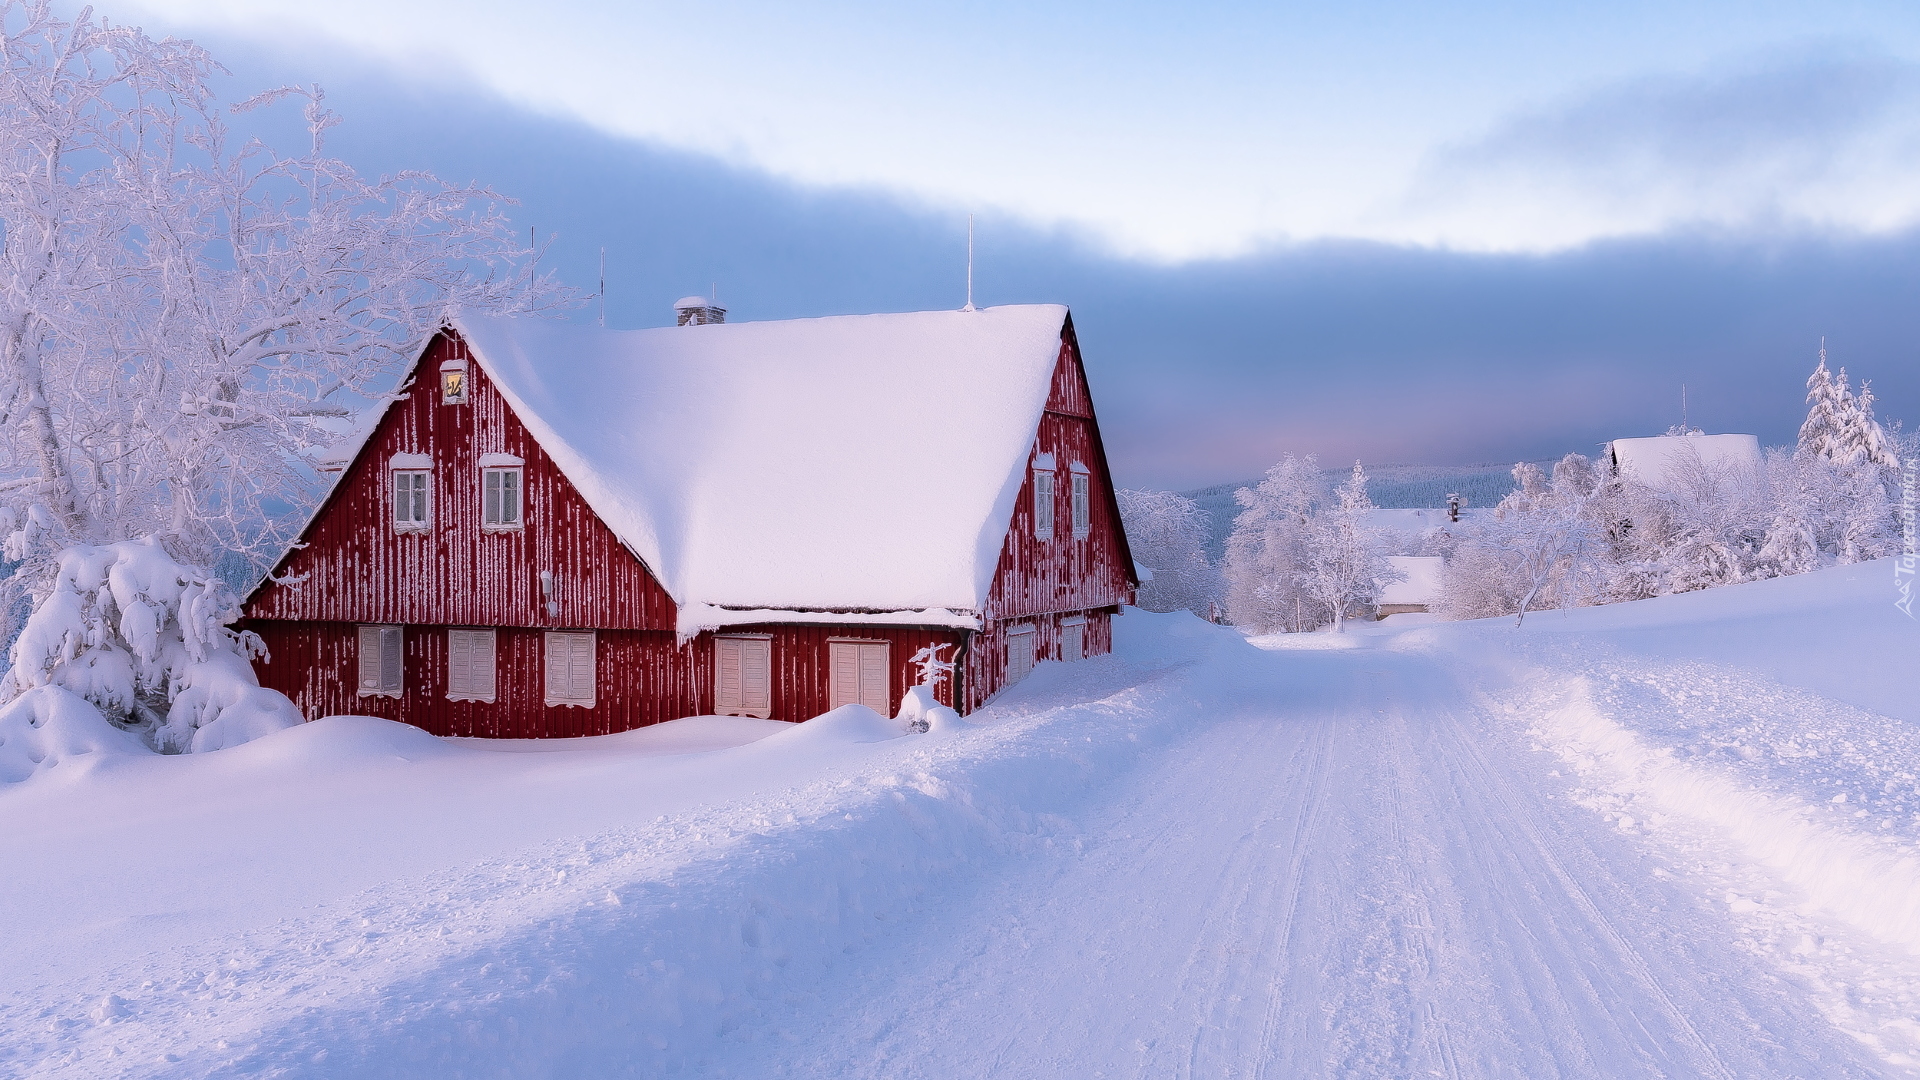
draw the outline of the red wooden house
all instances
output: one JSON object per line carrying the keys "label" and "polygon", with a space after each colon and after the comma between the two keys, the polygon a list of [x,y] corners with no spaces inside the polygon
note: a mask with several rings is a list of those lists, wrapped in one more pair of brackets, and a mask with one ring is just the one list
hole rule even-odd
{"label": "red wooden house", "polygon": [[908,661],[923,646],[946,643],[959,668],[940,696],[968,712],[1045,660],[1073,660],[1110,651],[1110,618],[1132,599],[1135,583],[1070,317],[1063,306],[1018,307],[736,324],[695,320],[670,328],[622,332],[534,319],[460,318],[427,343],[405,394],[386,408],[293,549],[246,603],[247,623],[269,646],[260,681],[289,695],[309,717],[353,713],[391,717],[446,736],[555,737],[609,733],[687,715],[718,713],[801,720],[853,701],[891,715],[916,676]]}

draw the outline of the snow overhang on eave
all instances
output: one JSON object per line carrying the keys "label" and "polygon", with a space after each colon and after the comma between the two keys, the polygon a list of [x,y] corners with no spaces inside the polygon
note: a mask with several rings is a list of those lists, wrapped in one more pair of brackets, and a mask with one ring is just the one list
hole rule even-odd
{"label": "snow overhang on eave", "polygon": [[688,604],[680,608],[677,623],[678,637],[687,641],[702,632],[723,630],[730,627],[771,624],[840,625],[887,627],[916,626],[978,630],[982,623],[974,612],[941,607],[888,610],[843,610],[733,607],[708,604]]}

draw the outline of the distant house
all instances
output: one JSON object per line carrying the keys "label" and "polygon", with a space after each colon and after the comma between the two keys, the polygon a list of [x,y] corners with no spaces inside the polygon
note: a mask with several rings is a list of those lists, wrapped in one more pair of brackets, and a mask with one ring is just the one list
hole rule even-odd
{"label": "distant house", "polygon": [[1382,618],[1395,614],[1420,613],[1429,612],[1438,599],[1445,560],[1437,556],[1389,556],[1388,561],[1392,568],[1404,575],[1403,580],[1383,586],[1377,602],[1378,615]]}
{"label": "distant house", "polygon": [[1609,444],[1609,459],[1616,474],[1630,477],[1657,491],[1670,491],[1683,484],[1689,475],[1700,473],[1729,475],[1757,471],[1762,465],[1761,449],[1756,436],[1744,434],[1709,435],[1692,433],[1636,438],[1616,439]]}
{"label": "distant house", "polygon": [[915,678],[914,653],[938,645],[959,668],[940,696],[968,712],[1045,660],[1070,661],[1110,651],[1110,621],[1136,588],[1071,318],[1063,306],[1031,306],[735,324],[696,297],[680,302],[677,327],[620,332],[538,319],[459,318],[426,344],[404,392],[370,428],[296,546],[245,603],[246,623],[272,651],[258,666],[262,683],[288,694],[310,718],[343,712],[386,716],[444,735],[542,737],[610,733],[690,714],[723,713],[800,720],[854,701],[890,714]]}

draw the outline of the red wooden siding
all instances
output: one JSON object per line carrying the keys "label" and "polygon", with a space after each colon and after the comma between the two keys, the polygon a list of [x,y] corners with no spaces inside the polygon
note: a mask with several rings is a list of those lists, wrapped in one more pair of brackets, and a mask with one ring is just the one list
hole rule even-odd
{"label": "red wooden siding", "polygon": [[[676,617],[673,602],[642,564],[594,514],[470,358],[467,404],[441,404],[439,364],[465,354],[465,345],[452,333],[442,333],[425,350],[407,397],[389,410],[334,490],[299,548],[284,559],[276,574],[305,576],[298,584],[268,584],[248,600],[249,619],[510,627],[581,627],[672,631]],[[524,459],[523,529],[488,533],[481,529],[481,454],[508,453]],[[392,526],[389,460],[394,453],[423,453],[432,456],[432,525],[426,532],[397,533]],[[559,611],[549,616],[541,590],[541,572],[555,574]]]}
{"label": "red wooden siding", "polygon": [[[1098,609],[1132,602],[1133,586],[1130,559],[1075,346],[1069,335],[1063,343],[1054,378],[1054,393],[1042,418],[984,614],[990,622],[1037,614]],[[1053,538],[1042,541],[1034,536],[1034,464],[1043,452],[1055,456]],[[1088,466],[1090,477],[1089,535],[1077,539],[1072,531],[1070,467],[1076,461]]]}
{"label": "red wooden siding", "polygon": [[[432,340],[416,367],[408,395],[389,409],[276,575],[300,580],[262,586],[247,602],[245,625],[263,637],[272,657],[257,664],[263,684],[287,693],[310,719],[331,714],[379,715],[452,736],[561,737],[611,733],[713,709],[713,634],[677,641],[674,604],[649,571],[596,517],[449,330]],[[965,656],[958,702],[951,681],[940,697],[968,712],[1000,690],[1006,674],[1006,629],[1021,621],[1035,624],[1037,659],[1059,660],[1061,617],[1086,615],[1085,655],[1111,651],[1110,614],[1131,601],[1135,582],[1071,320],[1064,327],[1051,390],[978,633],[946,628],[782,624],[729,628],[728,633],[763,633],[772,636],[772,717],[798,722],[830,707],[830,638],[882,640],[889,644],[889,713],[916,678],[909,659],[926,644],[953,643],[947,659]],[[596,699],[593,709],[545,705],[543,631],[596,631]],[[447,701],[447,627],[497,630],[496,701]],[[404,625],[405,689],[400,699],[358,696],[357,625]],[[507,453],[524,459],[523,529],[489,533],[481,527],[481,455]],[[394,531],[389,460],[398,452],[432,457],[432,527],[420,533]],[[1054,536],[1045,542],[1033,536],[1032,454],[1056,457]],[[1090,480],[1089,535],[1073,536],[1071,464],[1085,463]],[[443,405],[438,377],[443,360],[468,358],[466,403]],[[556,578],[558,611],[550,613],[541,588],[542,571]]]}
{"label": "red wooden siding", "polygon": [[[943,643],[954,645],[941,655],[950,662],[957,656],[964,632],[946,628],[776,625],[729,627],[721,633],[766,634],[772,637],[771,705],[773,719],[801,721],[828,711],[830,706],[829,639],[886,641],[889,645],[888,715],[896,714],[905,689],[917,682],[918,672],[908,662],[921,647]],[[701,635],[703,661],[711,671],[711,635]],[[952,705],[953,684],[950,678],[937,694],[943,704]],[[703,699],[703,709],[712,709],[711,687]]]}
{"label": "red wooden siding", "polygon": [[1037,661],[1059,661],[1061,657],[1061,619],[1082,614],[1086,619],[1083,643],[1084,656],[1089,657],[1110,653],[1112,648],[1112,608],[1092,611],[1057,613],[995,623],[987,629],[972,635],[965,664],[963,697],[966,704],[958,710],[964,713],[974,711],[1005,686],[1007,659],[1007,631],[1022,625],[1033,625],[1035,629],[1035,656]]}
{"label": "red wooden siding", "polygon": [[497,631],[496,701],[447,701],[446,626],[404,626],[404,693],[398,698],[357,696],[357,623],[254,622],[270,651],[270,661],[255,663],[263,684],[288,695],[308,719],[343,714],[376,716],[412,724],[437,735],[515,738],[564,737],[607,734],[702,712],[711,695],[703,649],[678,645],[672,632],[612,630],[595,632],[596,699],[594,708],[544,705],[543,630],[506,627]]}

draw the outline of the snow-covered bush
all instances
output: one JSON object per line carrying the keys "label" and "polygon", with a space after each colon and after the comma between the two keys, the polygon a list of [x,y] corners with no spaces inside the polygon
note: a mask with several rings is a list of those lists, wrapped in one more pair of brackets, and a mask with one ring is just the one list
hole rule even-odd
{"label": "snow-covered bush", "polygon": [[8,669],[0,682],[0,702],[31,697],[64,717],[72,713],[71,705],[47,706],[49,688],[86,702],[113,726],[140,734],[158,751],[172,753],[221,749],[303,722],[299,711],[283,694],[260,687],[248,659],[262,648],[255,636],[228,628],[239,612],[231,591],[215,577],[181,565],[152,538],[97,546],[77,545],[60,552],[48,587],[10,651]]}
{"label": "snow-covered bush", "polygon": [[1123,490],[1116,492],[1128,544],[1135,562],[1148,569],[1151,575],[1140,584],[1136,602],[1142,609],[1158,612],[1185,610],[1206,617],[1224,597],[1221,574],[1205,553],[1208,515],[1194,500],[1171,492]]}

